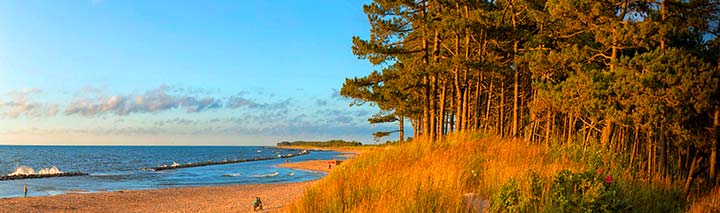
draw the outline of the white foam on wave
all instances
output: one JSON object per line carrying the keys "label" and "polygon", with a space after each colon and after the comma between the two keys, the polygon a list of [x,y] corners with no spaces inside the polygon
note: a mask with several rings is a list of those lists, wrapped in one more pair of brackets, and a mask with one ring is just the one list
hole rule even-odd
{"label": "white foam on wave", "polygon": [[238,173],[231,173],[229,174],[225,174],[222,176],[231,177],[237,177],[241,175]]}
{"label": "white foam on wave", "polygon": [[169,167],[175,167],[180,166],[180,164],[174,161],[173,162],[171,165],[164,164],[160,165],[157,166],[160,167],[164,168]]}
{"label": "white foam on wave", "polygon": [[15,171],[7,175],[11,176],[20,175],[42,174],[55,174],[64,173],[55,166],[50,167],[52,168],[44,168],[40,169],[37,173],[33,168],[26,166],[19,166],[19,167],[15,169]]}
{"label": "white foam on wave", "polygon": [[274,173],[267,174],[255,175],[250,176],[252,177],[273,177],[279,175],[279,172],[272,172]]}
{"label": "white foam on wave", "polygon": [[50,168],[43,168],[37,173],[40,174],[54,174],[63,173],[55,166],[54,166]]}

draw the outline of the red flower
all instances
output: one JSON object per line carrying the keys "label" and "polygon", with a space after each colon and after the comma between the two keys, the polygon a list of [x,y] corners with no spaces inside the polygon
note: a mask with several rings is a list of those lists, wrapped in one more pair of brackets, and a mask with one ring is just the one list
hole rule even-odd
{"label": "red flower", "polygon": [[612,177],[608,175],[607,177],[606,175],[605,183],[608,184],[612,183]]}

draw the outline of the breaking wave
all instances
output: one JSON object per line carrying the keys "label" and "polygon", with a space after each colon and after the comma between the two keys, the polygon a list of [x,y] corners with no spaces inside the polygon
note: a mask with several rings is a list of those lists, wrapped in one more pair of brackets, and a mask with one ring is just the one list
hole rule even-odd
{"label": "breaking wave", "polygon": [[10,176],[21,175],[40,174],[55,174],[64,173],[55,166],[50,167],[52,168],[43,168],[36,172],[33,168],[26,166],[21,166],[17,168],[16,168],[14,172],[13,172],[7,175]]}
{"label": "breaking wave", "polygon": [[272,172],[274,173],[267,174],[255,175],[250,176],[252,177],[274,177],[279,175],[279,172]]}
{"label": "breaking wave", "polygon": [[222,176],[229,177],[237,177],[241,175],[238,173],[232,173],[230,174],[225,174]]}

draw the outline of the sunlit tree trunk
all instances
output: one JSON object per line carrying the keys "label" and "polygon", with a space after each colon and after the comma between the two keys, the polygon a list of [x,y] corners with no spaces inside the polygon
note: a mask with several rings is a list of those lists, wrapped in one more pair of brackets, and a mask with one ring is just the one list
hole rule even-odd
{"label": "sunlit tree trunk", "polygon": [[606,123],[602,130],[601,135],[601,145],[606,148],[607,148],[610,143],[612,138],[612,134],[614,129],[614,124],[612,121],[608,120],[606,120]]}
{"label": "sunlit tree trunk", "polygon": [[404,142],[404,122],[405,118],[402,116],[398,116],[399,118],[399,142],[402,143]]}
{"label": "sunlit tree trunk", "polygon": [[491,106],[492,104],[493,86],[492,79],[490,79],[489,84],[489,89],[487,101],[486,103],[487,107],[486,106],[487,110],[485,115],[484,124],[484,128],[486,132],[489,130]]}
{"label": "sunlit tree trunk", "polygon": [[[471,114],[469,96],[471,86],[472,87],[470,79],[468,75],[470,67],[464,67],[464,74],[463,78],[465,82],[464,86],[466,87],[464,91],[462,112],[463,116],[462,123],[462,129],[460,130],[465,130],[469,129],[470,123],[470,119]],[[467,25],[465,28],[465,55],[464,53],[465,60],[470,61],[470,29]],[[465,4],[464,9],[465,19],[468,20],[470,19],[469,7]],[[475,88],[478,90],[479,92],[479,88]],[[477,118],[477,115],[473,116]]]}
{"label": "sunlit tree trunk", "polygon": [[467,130],[471,128],[468,128],[470,121],[469,123],[470,117],[469,110],[468,110],[470,106],[469,105],[469,93],[470,87],[466,87],[463,92],[463,96],[462,111],[463,118],[462,125],[463,129],[461,130]]}
{"label": "sunlit tree trunk", "polygon": [[[519,63],[517,58],[518,56],[518,42],[516,39],[513,46],[514,56],[514,62],[513,66],[514,74],[513,97],[513,109],[512,116],[511,137],[517,137],[518,123],[518,115],[519,87]],[[515,27],[515,19],[513,15],[513,27]]]}
{"label": "sunlit tree trunk", "polygon": [[445,103],[447,87],[442,83],[439,101],[438,103],[439,105],[438,116],[437,134],[437,140],[439,141],[442,137],[445,132],[445,116],[446,118],[445,111]]}
{"label": "sunlit tree trunk", "polygon": [[476,90],[475,91],[475,96],[474,100],[475,104],[473,112],[475,112],[475,116],[473,116],[473,121],[474,119],[473,126],[473,130],[478,130],[479,128],[479,119],[482,115],[481,110],[482,112],[481,103],[481,87],[480,83],[483,79],[481,74],[475,86]]}
{"label": "sunlit tree trunk", "polygon": [[505,90],[505,82],[501,80],[500,98],[498,106],[499,113],[498,120],[498,126],[497,128],[501,137],[505,137],[505,125],[504,121],[505,117],[505,106],[504,108],[505,102],[505,94],[504,96]]}
{"label": "sunlit tree trunk", "polygon": [[716,107],[714,111],[712,130],[713,130],[713,134],[711,151],[710,162],[710,181],[715,180],[716,184],[720,184],[720,178],[717,177],[717,162],[718,158],[717,154],[718,150],[718,143],[720,143],[720,107]]}
{"label": "sunlit tree trunk", "polygon": [[687,195],[690,189],[692,181],[695,175],[695,171],[703,159],[704,158],[697,153],[695,153],[693,159],[691,166],[682,191],[684,195]]}
{"label": "sunlit tree trunk", "polygon": [[[463,130],[463,121],[464,117],[462,109],[463,105],[462,92],[460,82],[461,82],[458,65],[453,68],[454,79],[454,83],[455,101],[454,100],[455,108],[455,126],[458,131]],[[457,53],[459,50],[459,44],[460,42],[459,35],[456,34],[455,38],[456,42],[455,41],[454,51]]]}
{"label": "sunlit tree trunk", "polygon": [[632,150],[631,151],[629,164],[632,166],[636,155],[637,155],[637,151],[639,142],[639,127],[635,127]]}
{"label": "sunlit tree trunk", "polygon": [[[526,140],[529,141],[533,142],[534,140],[534,136],[536,129],[536,116],[535,111],[531,110],[529,112],[529,122],[530,128],[529,126],[528,131],[529,131],[526,136]],[[532,94],[531,100],[531,104],[535,105],[537,93],[537,90],[534,90]]]}
{"label": "sunlit tree trunk", "polygon": [[[667,4],[667,0],[661,0],[661,23],[663,26],[666,22],[667,14],[666,16]],[[660,48],[663,50],[665,50],[665,30],[659,30],[661,31],[660,36]],[[661,27],[664,28],[665,28],[665,26]]]}
{"label": "sunlit tree trunk", "polygon": [[[438,103],[437,99],[440,83],[439,70],[432,70],[431,81],[431,93],[430,116],[430,137],[434,138],[437,136],[443,133],[437,129],[442,129],[442,116],[438,110],[440,108],[439,104],[442,105],[442,103]],[[440,44],[439,31],[434,29],[433,50],[433,58],[432,62],[436,65],[439,63],[440,57]]]}
{"label": "sunlit tree trunk", "polygon": [[550,112],[546,112],[545,132],[545,140],[544,144],[548,146],[550,145],[551,127],[552,120],[551,118],[551,114]]}

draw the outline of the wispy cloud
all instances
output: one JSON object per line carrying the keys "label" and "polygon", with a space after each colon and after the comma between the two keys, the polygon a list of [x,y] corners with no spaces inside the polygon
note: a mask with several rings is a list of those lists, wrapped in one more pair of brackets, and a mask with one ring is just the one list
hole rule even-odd
{"label": "wispy cloud", "polygon": [[334,88],[331,88],[331,98],[334,99],[340,100],[344,100],[344,97],[341,95],[339,90]]}
{"label": "wispy cloud", "polygon": [[0,101],[0,114],[12,118],[17,118],[23,116],[41,117],[42,116],[56,116],[58,109],[58,105],[54,104],[50,104],[42,103],[30,100],[29,97],[37,94],[41,94],[43,92],[39,89],[35,88],[28,88],[22,90],[9,92],[7,95],[10,97],[10,100]]}
{"label": "wispy cloud", "polygon": [[189,113],[202,112],[212,109],[223,108],[233,110],[241,108],[251,109],[257,111],[285,111],[294,103],[291,98],[271,100],[262,102],[246,97],[247,92],[240,92],[235,95],[223,97],[213,97],[210,90],[187,88],[180,88],[164,85],[140,94],[114,95],[107,95],[100,89],[88,88],[84,88],[78,91],[67,106],[64,112],[65,115],[82,115],[87,117],[108,114],[113,114],[121,116],[137,113],[152,113],[175,109],[183,109]]}
{"label": "wispy cloud", "polygon": [[198,123],[198,121],[189,119],[179,118],[173,118],[175,119],[170,119],[158,121],[154,122],[154,126],[157,127],[162,127],[168,125],[188,126],[194,125]]}
{"label": "wispy cloud", "polygon": [[256,106],[253,108],[264,110],[285,110],[289,108],[292,104],[292,99],[290,98],[286,98],[286,99],[275,102],[263,103]]}
{"label": "wispy cloud", "polygon": [[[44,94],[40,89],[27,89],[12,92],[0,97],[0,115],[13,118],[24,116],[53,116],[59,113],[76,118],[98,119],[110,119],[102,125],[87,127],[44,129],[53,134],[66,133],[101,135],[171,135],[280,136],[285,137],[302,136],[308,138],[370,138],[372,132],[391,127],[384,125],[370,125],[366,119],[372,113],[364,108],[331,108],[343,98],[336,89],[323,98],[311,98],[309,102],[289,98],[277,97],[270,93],[254,92],[240,92],[230,96],[220,96],[213,91],[162,85],[153,89],[123,94],[114,94],[107,92],[105,88],[86,87],[78,90],[70,100],[60,105],[34,102],[30,100]],[[126,117],[126,115],[149,113],[157,113],[171,110],[173,114],[165,114],[156,116]],[[210,111],[218,108],[217,114],[206,114],[192,115],[186,114]],[[108,121],[113,125],[107,126]],[[36,130],[26,130],[32,132]]]}
{"label": "wispy cloud", "polygon": [[199,112],[210,109],[218,108],[222,106],[221,102],[217,99],[212,97],[198,97],[185,94],[175,94],[169,93],[170,86],[161,86],[160,87],[146,92],[139,95],[121,95],[105,96],[101,95],[93,98],[85,98],[77,97],[72,100],[65,111],[66,115],[80,114],[86,116],[91,116],[110,113],[118,115],[128,115],[134,113],[153,112],[157,112],[179,108],[183,108],[188,112]]}
{"label": "wispy cloud", "polygon": [[366,117],[356,117],[353,115],[364,114],[368,112],[357,113],[350,109],[344,110],[333,110],[323,109],[308,113],[290,114],[276,114],[268,113],[244,114],[240,117],[228,118],[223,121],[231,123],[234,125],[226,125],[213,131],[224,134],[270,135],[284,136],[299,135],[313,136],[311,135],[328,136],[338,138],[352,137],[355,138],[369,138],[372,132],[388,128],[388,125],[371,125],[366,121]]}
{"label": "wispy cloud", "polygon": [[258,105],[257,103],[245,97],[244,97],[246,93],[245,92],[241,92],[236,95],[228,97],[225,104],[225,107],[228,108],[234,109],[244,107],[250,107],[248,108],[254,107]]}
{"label": "wispy cloud", "polygon": [[246,108],[264,110],[280,110],[287,109],[292,103],[292,98],[287,98],[279,101],[273,102],[266,102],[262,103],[245,97],[245,93],[241,92],[236,95],[228,97],[225,102],[224,106],[225,108],[234,109],[246,107]]}
{"label": "wispy cloud", "polygon": [[323,100],[319,99],[315,101],[315,104],[318,106],[325,106],[329,103],[325,100]]}

